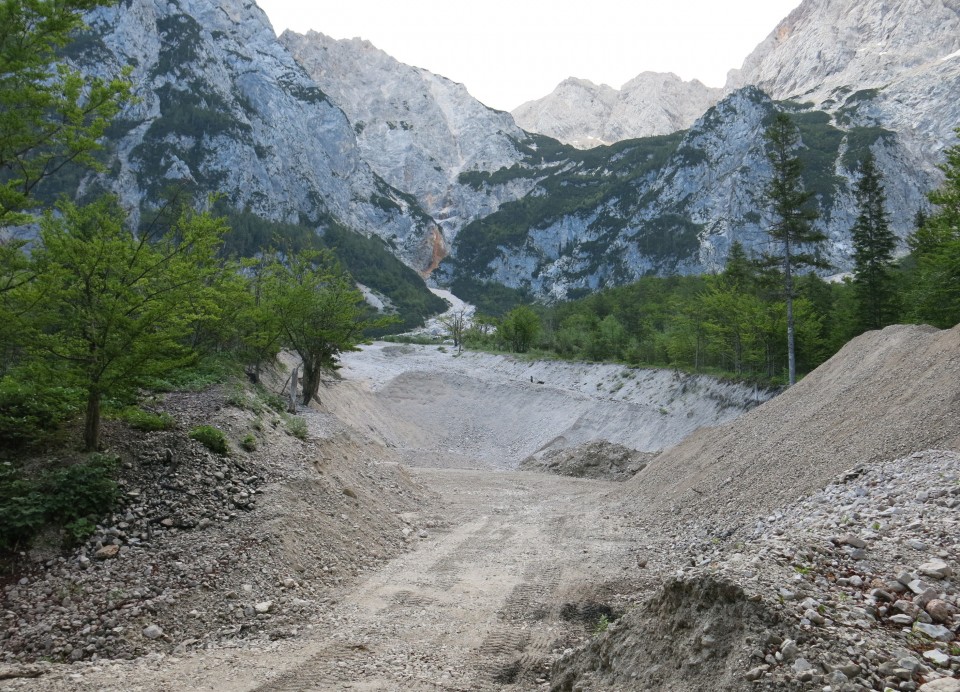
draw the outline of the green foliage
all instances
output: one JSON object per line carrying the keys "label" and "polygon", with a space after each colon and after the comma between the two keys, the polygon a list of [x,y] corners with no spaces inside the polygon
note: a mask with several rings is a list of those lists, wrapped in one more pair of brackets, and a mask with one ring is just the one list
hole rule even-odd
{"label": "green foliage", "polygon": [[329,251],[304,251],[284,257],[276,254],[267,268],[263,308],[277,318],[284,345],[295,351],[301,358],[303,369],[303,402],[306,406],[317,394],[323,370],[335,370],[340,353],[353,350],[363,341],[365,330],[385,325],[385,320],[368,320],[368,312],[361,293],[355,288],[352,278],[346,273]]}
{"label": "green foliage", "polygon": [[84,393],[78,389],[53,386],[43,386],[34,381],[24,381],[17,377],[8,377],[0,380],[0,451],[9,451],[32,447],[42,442],[59,430],[63,421],[83,409]]}
{"label": "green foliage", "polygon": [[124,216],[114,199],[105,198],[83,207],[64,202],[59,216],[48,212],[41,225],[39,244],[30,256],[34,279],[18,288],[17,300],[33,308],[21,317],[18,326],[27,337],[30,369],[40,381],[55,382],[83,389],[88,396],[84,441],[89,451],[99,446],[100,403],[104,395],[121,395],[193,360],[194,356],[182,341],[198,321],[220,310],[211,286],[222,269],[215,257],[225,226],[208,215],[184,214],[175,225],[161,233],[135,235],[124,226]]}
{"label": "green foliage", "polygon": [[851,232],[854,249],[854,280],[859,308],[858,313],[860,324],[863,329],[879,329],[892,323],[896,315],[896,302],[897,293],[892,270],[894,252],[896,248],[897,238],[889,226],[889,218],[885,208],[886,198],[880,173],[877,169],[872,155],[868,155],[862,162],[855,192],[858,209],[858,216]]}
{"label": "green foliage", "polygon": [[[945,329],[960,322],[960,143],[946,149],[946,162],[940,166],[945,178],[943,185],[928,195],[930,202],[936,206],[933,213],[920,219],[922,224],[908,241],[912,251],[912,264],[914,268],[909,274],[909,310],[913,318]],[[960,127],[956,131],[960,137]]]}
{"label": "green foliage", "polygon": [[229,454],[229,449],[225,435],[222,430],[213,426],[204,425],[193,428],[189,433],[189,437],[203,444],[206,448],[215,453],[224,455]]}
{"label": "green foliage", "polygon": [[244,450],[248,452],[252,452],[256,450],[258,446],[258,442],[256,436],[252,434],[248,434],[241,440],[240,445]]}
{"label": "green foliage", "polygon": [[65,0],[59,3],[40,0],[1,0],[0,5],[0,227],[23,223],[31,218],[25,213],[37,185],[44,179],[57,174],[67,166],[98,167],[95,155],[107,126],[129,95],[129,84],[120,76],[113,80],[91,79],[61,63],[59,52],[83,26],[82,13],[104,3],[97,0]]}
{"label": "green foliage", "polygon": [[9,551],[25,547],[45,526],[55,525],[66,528],[68,542],[77,543],[91,533],[97,519],[113,507],[119,496],[117,485],[113,479],[118,461],[115,457],[93,454],[86,461],[46,471],[38,475],[28,476],[10,464],[0,464],[0,550]]}
{"label": "green foliage", "polygon": [[527,353],[542,328],[539,315],[530,308],[522,305],[515,308],[506,314],[500,324],[498,333],[515,353]]}
{"label": "green foliage", "polygon": [[366,237],[328,219],[322,234],[302,225],[267,221],[249,213],[226,211],[231,229],[226,236],[224,249],[229,254],[252,257],[273,247],[282,247],[293,253],[309,250],[328,249],[356,280],[385,296],[395,309],[400,321],[388,328],[377,330],[371,336],[390,331],[401,331],[422,325],[425,318],[445,310],[446,303],[427,289],[421,277],[393,255],[385,242],[377,236]]}
{"label": "green foliage", "polygon": [[288,433],[301,440],[306,440],[308,435],[308,427],[305,419],[299,416],[286,415],[284,419]]}
{"label": "green foliage", "polygon": [[160,431],[171,430],[176,427],[176,421],[171,415],[165,412],[158,413],[154,413],[135,407],[131,407],[122,410],[116,417],[124,421],[134,429],[144,431]]}
{"label": "green foliage", "polygon": [[786,329],[788,360],[788,381],[791,386],[796,382],[796,337],[794,307],[795,294],[794,277],[800,268],[823,266],[816,255],[819,246],[827,237],[812,226],[818,215],[810,203],[815,193],[804,188],[803,179],[804,166],[796,152],[800,137],[798,129],[789,116],[780,111],[764,133],[767,155],[774,171],[765,191],[765,196],[774,216],[774,223],[767,231],[774,248],[768,256],[768,267],[777,269],[783,277],[783,293],[786,304]]}

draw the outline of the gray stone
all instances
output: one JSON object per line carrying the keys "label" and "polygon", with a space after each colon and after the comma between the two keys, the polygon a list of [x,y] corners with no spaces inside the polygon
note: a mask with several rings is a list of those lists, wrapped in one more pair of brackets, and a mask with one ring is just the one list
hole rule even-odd
{"label": "gray stone", "polygon": [[792,661],[799,656],[799,649],[795,640],[789,640],[784,641],[780,648],[780,652],[785,660]]}
{"label": "gray stone", "polygon": [[254,609],[258,614],[264,614],[269,613],[272,609],[274,605],[272,601],[266,601],[255,604]]}
{"label": "gray stone", "polygon": [[952,678],[942,678],[937,680],[926,683],[919,688],[919,692],[960,692],[960,679]]}
{"label": "gray stone", "polygon": [[954,633],[950,630],[940,625],[927,624],[923,623],[915,623],[913,627],[914,631],[920,632],[930,638],[938,641],[949,642],[953,641],[954,637]]}
{"label": "gray stone", "polygon": [[844,543],[854,548],[863,549],[867,547],[866,541],[859,537],[852,535],[847,535],[843,540]]}
{"label": "gray stone", "polygon": [[915,618],[909,615],[905,614],[896,614],[888,619],[895,624],[903,626],[910,626],[915,622]]}
{"label": "gray stone", "polygon": [[952,569],[947,563],[942,560],[936,559],[927,562],[919,566],[918,570],[922,575],[937,579],[945,579],[950,577],[953,573]]}
{"label": "gray stone", "polygon": [[949,603],[940,599],[933,599],[925,606],[925,610],[935,622],[945,624],[949,623],[953,616],[957,613],[957,609]]}
{"label": "gray stone", "polygon": [[923,658],[938,666],[947,666],[950,662],[950,656],[937,649],[934,649],[923,653]]}
{"label": "gray stone", "polygon": [[159,638],[163,636],[164,632],[162,628],[155,624],[151,624],[143,629],[142,632],[143,636],[149,639],[154,640]]}

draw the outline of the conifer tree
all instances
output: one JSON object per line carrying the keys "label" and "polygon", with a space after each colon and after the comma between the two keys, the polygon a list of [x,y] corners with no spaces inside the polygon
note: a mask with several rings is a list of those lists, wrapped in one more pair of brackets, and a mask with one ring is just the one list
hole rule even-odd
{"label": "conifer tree", "polygon": [[772,166],[772,177],[766,187],[765,194],[774,218],[767,232],[771,241],[772,249],[768,259],[781,272],[787,313],[788,384],[793,385],[796,379],[795,325],[794,321],[795,275],[802,268],[824,266],[816,254],[816,247],[827,237],[812,226],[818,215],[811,205],[813,194],[802,189],[802,163],[796,152],[800,139],[796,126],[785,113],[779,111],[764,135],[767,156]]}
{"label": "conifer tree", "polygon": [[864,329],[879,329],[891,323],[895,315],[895,301],[896,295],[892,270],[893,254],[896,247],[896,237],[889,226],[889,218],[885,208],[886,198],[881,175],[877,169],[873,155],[869,153],[860,166],[860,177],[856,186],[855,193],[858,209],[858,216],[852,230],[854,269],[854,284],[856,291],[860,326]]}

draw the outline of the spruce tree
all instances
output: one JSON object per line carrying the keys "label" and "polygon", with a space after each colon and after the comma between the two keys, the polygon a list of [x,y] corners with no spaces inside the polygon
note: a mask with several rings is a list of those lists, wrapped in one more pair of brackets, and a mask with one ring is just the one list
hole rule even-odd
{"label": "spruce tree", "polygon": [[889,218],[885,208],[886,199],[881,174],[877,169],[872,154],[868,154],[861,164],[860,175],[855,191],[859,215],[852,229],[854,269],[854,283],[858,305],[858,318],[862,329],[879,329],[893,322],[895,312],[895,290],[892,270],[893,254],[896,247],[896,237],[889,227]]}
{"label": "spruce tree", "polygon": [[816,254],[816,247],[826,239],[825,235],[814,228],[813,224],[818,215],[811,205],[813,194],[804,190],[801,177],[803,166],[796,150],[800,142],[799,132],[789,116],[779,111],[764,135],[767,156],[772,166],[772,177],[764,191],[774,218],[767,232],[773,247],[770,255],[771,261],[781,271],[787,314],[787,343],[789,384],[793,385],[796,379],[795,326],[794,322],[795,276],[799,268],[824,266]]}

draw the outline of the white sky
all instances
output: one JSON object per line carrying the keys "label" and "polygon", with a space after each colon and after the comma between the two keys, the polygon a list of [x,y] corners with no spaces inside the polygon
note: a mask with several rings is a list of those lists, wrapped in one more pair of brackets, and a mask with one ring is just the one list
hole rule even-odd
{"label": "white sky", "polygon": [[687,80],[695,78],[710,86],[723,86],[728,70],[740,66],[743,60],[801,0],[592,0],[584,3],[567,0],[318,0],[256,0],[270,18],[278,34],[288,28],[301,33],[312,29],[337,39],[363,37],[401,62],[421,67],[466,85],[470,93],[488,106],[509,111],[524,102],[545,96],[566,77],[579,77],[618,88],[642,71],[672,72]]}

